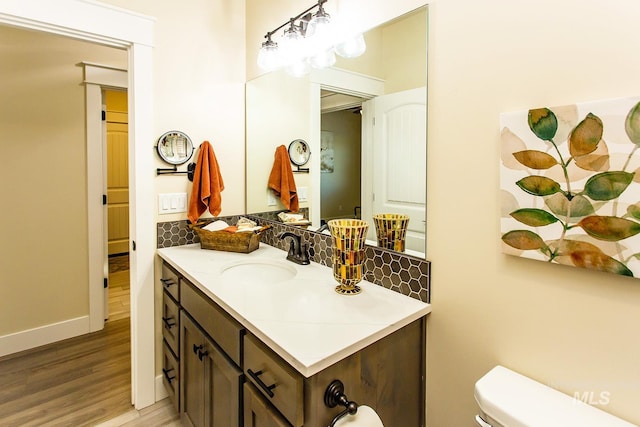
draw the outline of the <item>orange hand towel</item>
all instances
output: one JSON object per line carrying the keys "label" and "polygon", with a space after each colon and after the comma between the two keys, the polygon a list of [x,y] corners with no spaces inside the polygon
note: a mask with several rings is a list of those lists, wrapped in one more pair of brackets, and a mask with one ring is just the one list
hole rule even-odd
{"label": "orange hand towel", "polygon": [[211,145],[208,141],[204,141],[200,146],[194,174],[193,184],[189,202],[188,213],[188,217],[191,223],[195,223],[202,214],[208,209],[213,216],[217,216],[221,210],[221,193],[224,189],[224,185],[215,154]]}
{"label": "orange hand towel", "polygon": [[295,182],[287,149],[283,144],[276,148],[274,163],[268,181],[268,187],[273,190],[287,209],[293,212],[299,211],[299,202]]}

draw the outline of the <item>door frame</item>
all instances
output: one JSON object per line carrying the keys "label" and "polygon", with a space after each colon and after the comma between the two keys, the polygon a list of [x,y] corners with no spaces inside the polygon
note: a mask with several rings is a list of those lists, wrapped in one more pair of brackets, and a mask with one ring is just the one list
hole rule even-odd
{"label": "door frame", "polygon": [[[320,94],[322,89],[342,94],[368,99],[384,94],[384,81],[381,79],[342,69],[331,68],[322,70],[313,70],[310,76],[310,139],[309,143],[311,152],[321,153],[321,101]],[[319,225],[321,221],[321,190],[320,155],[310,157],[311,206],[309,214],[311,222]],[[362,161],[362,173],[365,173],[366,164]],[[364,156],[365,150],[362,150]],[[362,188],[362,192],[366,191]]]}
{"label": "door frame", "polygon": [[128,50],[129,70],[128,75],[130,124],[129,142],[130,212],[130,237],[137,247],[131,250],[131,357],[132,401],[138,410],[155,403],[154,265],[155,243],[154,178],[153,158],[149,153],[147,142],[153,140],[153,39],[155,22],[153,18],[95,1],[71,0],[58,0],[53,8],[49,0],[3,0],[0,4],[0,24],[45,32]]}
{"label": "door frame", "polygon": [[106,194],[106,172],[105,123],[102,119],[104,89],[128,89],[128,74],[126,70],[87,62],[83,62],[85,92],[87,151],[87,183],[88,207],[89,307],[90,332],[103,329],[105,320],[108,316],[106,300],[107,296],[104,290],[104,279],[108,277],[107,224],[107,207],[101,199]]}

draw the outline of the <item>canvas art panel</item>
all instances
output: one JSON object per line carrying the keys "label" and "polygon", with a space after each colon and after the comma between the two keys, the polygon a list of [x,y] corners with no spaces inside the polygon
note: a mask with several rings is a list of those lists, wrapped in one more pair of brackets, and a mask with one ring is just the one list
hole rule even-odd
{"label": "canvas art panel", "polygon": [[501,114],[501,155],[500,172],[501,194],[501,236],[503,253],[548,262],[633,277],[640,277],[640,143],[640,97],[625,98],[581,103],[556,107],[539,107],[523,111]]}
{"label": "canvas art panel", "polygon": [[320,156],[321,166],[320,164],[321,173],[333,173],[335,164],[334,159],[334,151],[333,144],[334,136],[333,132],[329,131],[321,131],[321,151]]}

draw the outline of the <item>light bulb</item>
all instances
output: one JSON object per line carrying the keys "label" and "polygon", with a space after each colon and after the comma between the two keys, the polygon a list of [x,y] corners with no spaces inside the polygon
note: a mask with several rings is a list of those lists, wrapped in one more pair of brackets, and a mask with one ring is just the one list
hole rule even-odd
{"label": "light bulb", "polygon": [[304,58],[302,58],[288,65],[285,70],[290,76],[298,78],[309,74],[311,67],[308,60]]}
{"label": "light bulb", "polygon": [[277,43],[273,42],[269,36],[268,40],[263,43],[261,48],[259,52],[257,61],[260,68],[267,71],[271,71],[277,69],[280,65],[280,61]]}
{"label": "light bulb", "polygon": [[334,65],[336,61],[335,53],[333,48],[328,48],[330,49],[325,49],[318,51],[315,55],[310,58],[310,62],[312,67],[320,69],[330,67]]}
{"label": "light bulb", "polygon": [[314,14],[307,27],[305,37],[313,37],[317,33],[323,33],[327,32],[330,26],[331,19],[329,14],[325,12],[321,4],[318,11]]}
{"label": "light bulb", "polygon": [[346,39],[335,46],[335,52],[342,57],[347,58],[355,58],[363,54],[366,50],[366,44],[364,38],[362,34],[357,34]]}
{"label": "light bulb", "polygon": [[293,24],[289,29],[285,30],[283,37],[281,38],[280,49],[280,55],[283,65],[288,65],[300,60],[304,55],[304,38],[297,27],[296,28]]}

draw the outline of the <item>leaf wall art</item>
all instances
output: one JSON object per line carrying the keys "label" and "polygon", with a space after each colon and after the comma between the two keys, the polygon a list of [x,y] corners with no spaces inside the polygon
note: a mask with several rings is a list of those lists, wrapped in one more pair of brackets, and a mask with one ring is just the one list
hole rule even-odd
{"label": "leaf wall art", "polygon": [[514,255],[559,264],[640,278],[640,151],[640,96],[555,107],[545,107],[519,112],[501,114],[501,236],[503,252]]}

